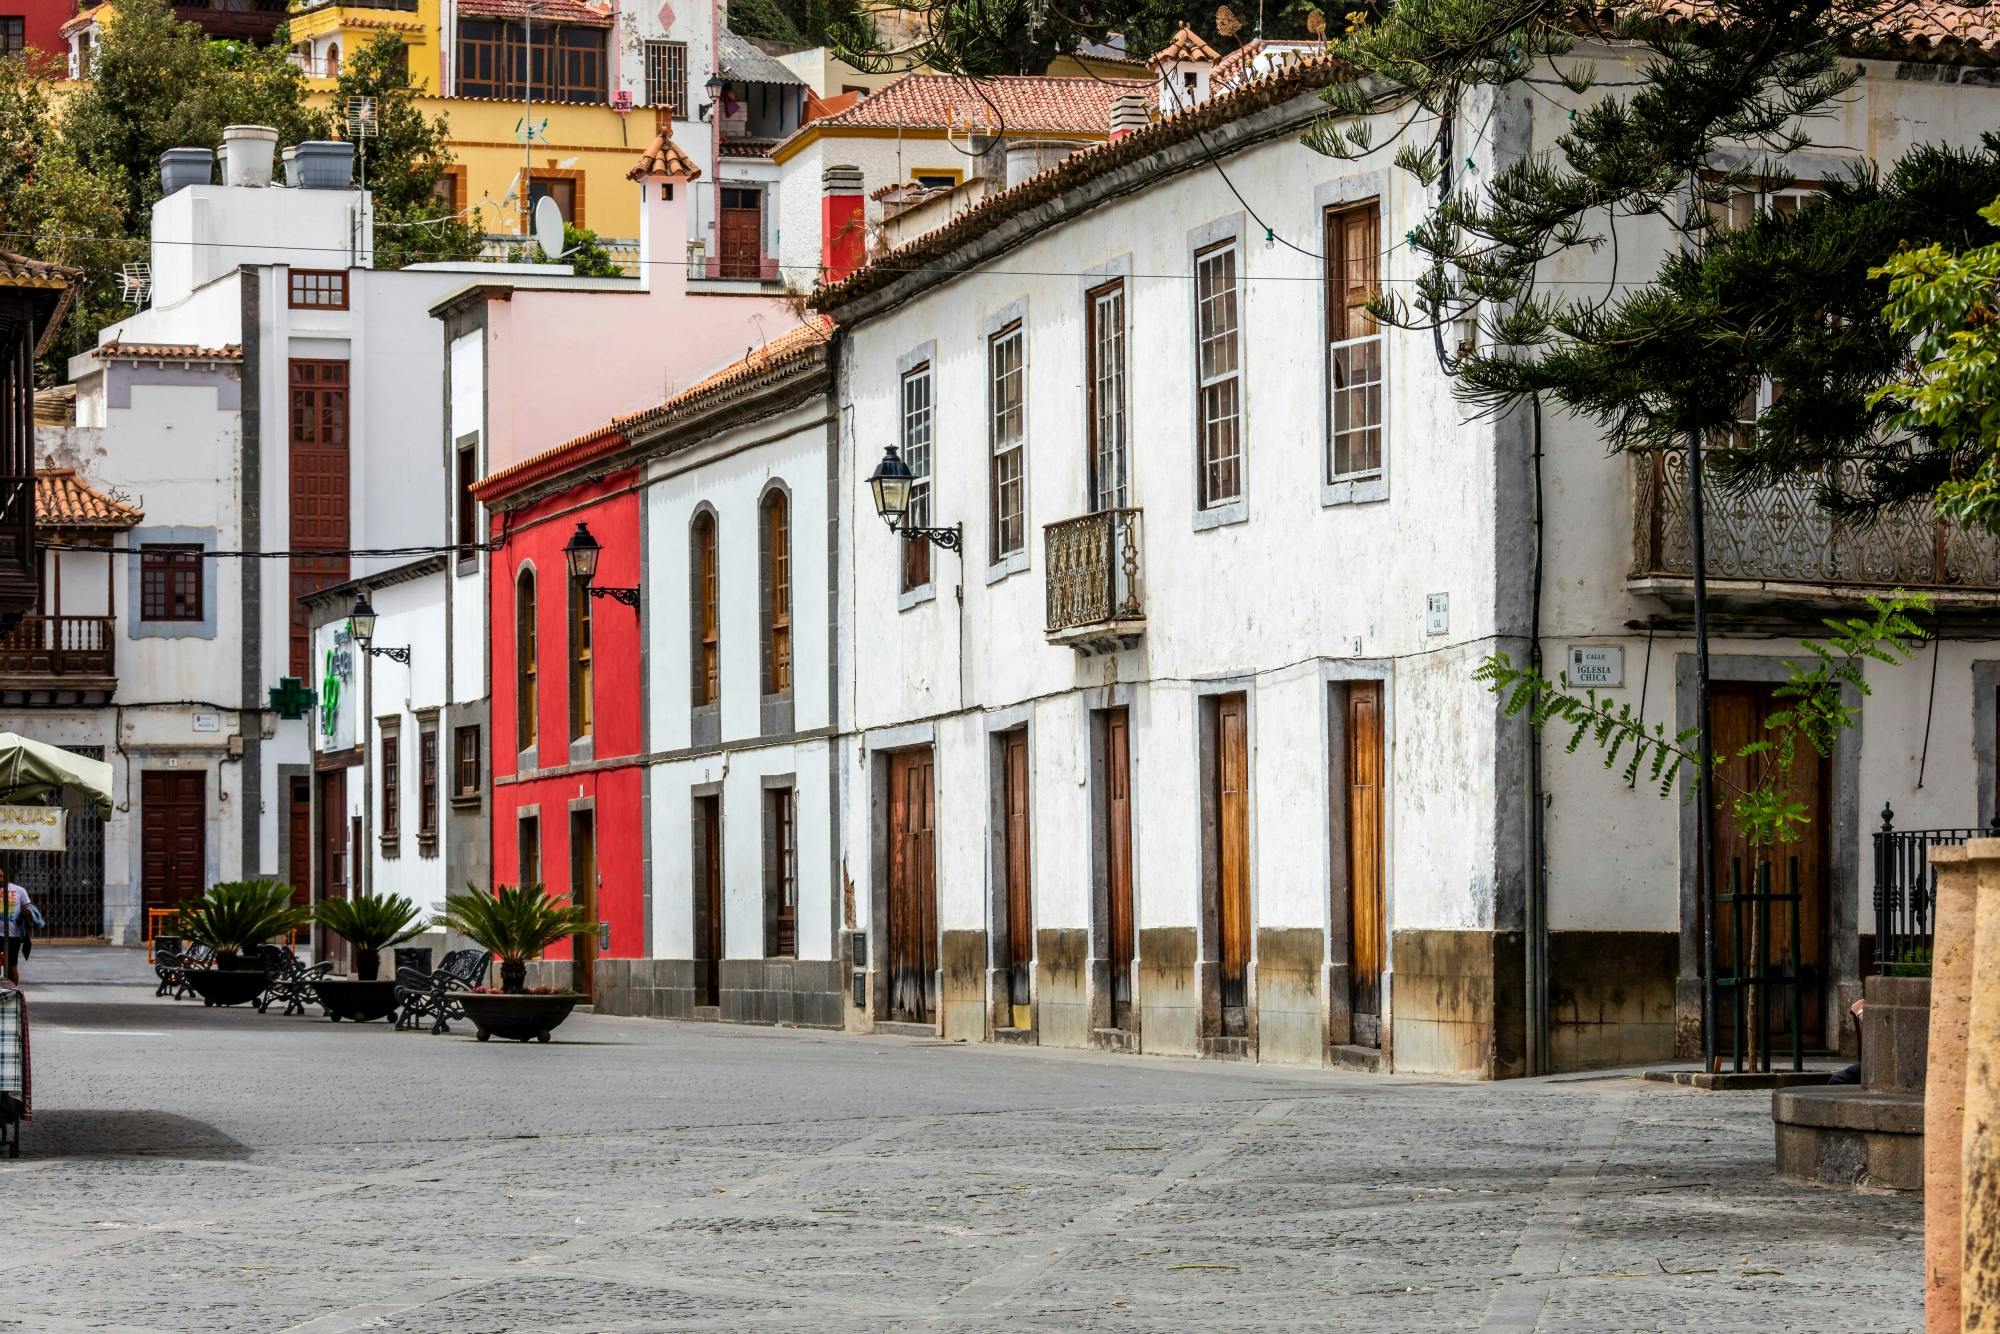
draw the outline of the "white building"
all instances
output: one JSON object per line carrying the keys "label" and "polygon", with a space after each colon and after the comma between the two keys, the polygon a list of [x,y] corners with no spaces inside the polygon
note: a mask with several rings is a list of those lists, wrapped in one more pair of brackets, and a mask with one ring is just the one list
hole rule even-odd
{"label": "white building", "polygon": [[[1551,412],[1539,447],[1526,413],[1490,421],[1460,408],[1427,333],[1377,332],[1362,307],[1380,285],[1415,279],[1420,258],[1398,244],[1432,202],[1384,153],[1347,163],[1302,148],[1326,67],[1292,59],[1204,101],[1211,71],[1183,52],[1180,85],[1203,103],[998,193],[969,221],[908,242],[815,298],[839,323],[841,568],[851,612],[836,640],[853,749],[840,832],[869,990],[853,1021],[957,1037],[1489,1075],[1664,1058],[1690,1049],[1698,1011],[1690,809],[1537,739],[1472,678],[1486,654],[1586,650],[1606,688],[1663,721],[1692,717],[1687,548],[1669,459],[1608,459],[1593,429]],[[2000,659],[1948,619],[1937,668],[1868,669],[1874,693],[1813,784],[1802,956],[1810,974],[1807,1039],[1836,1042],[1869,937],[1868,830],[1886,801],[1904,824],[1973,826],[1991,815]],[[1716,517],[1732,553],[1712,561],[1719,737],[1753,726],[1797,628],[1888,585],[1932,586],[1976,625],[2000,610],[2000,552],[1989,538],[1942,534],[1925,515],[1862,537],[1804,518],[1794,551],[1773,551],[1765,521],[1811,507],[1766,494]],[[1973,143],[1990,93],[1867,61],[1862,80],[1785,170],[1809,182],[1855,163],[1864,144],[1884,162],[1921,139]],[[1482,181],[1564,131],[1564,108],[1511,90],[1467,117],[1491,128],[1465,149]],[[920,484],[911,523],[962,532],[961,554],[890,535],[875,523],[866,477],[895,445]],[[1626,274],[1669,238],[1620,220]],[[1564,266],[1561,279],[1609,281],[1606,255]]]}

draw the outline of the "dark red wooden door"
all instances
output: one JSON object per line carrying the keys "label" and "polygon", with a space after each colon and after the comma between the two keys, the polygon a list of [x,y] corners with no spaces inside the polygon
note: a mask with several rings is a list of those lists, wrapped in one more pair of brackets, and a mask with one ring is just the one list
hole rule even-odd
{"label": "dark red wooden door", "polygon": [[1216,703],[1215,805],[1218,831],[1216,904],[1223,1032],[1236,1035],[1246,1031],[1251,934],[1249,887],[1248,781],[1247,762],[1247,704],[1243,694],[1223,695]]}
{"label": "dark red wooden door", "polygon": [[723,951],[723,891],[721,853],[720,798],[709,796],[696,799],[697,835],[696,890],[696,1005],[720,1006],[719,966]]}
{"label": "dark red wooden door", "polygon": [[[1002,739],[1006,919],[1010,1002],[1019,1012],[1030,1004],[1034,935],[1030,857],[1030,819],[1027,735],[1025,729],[1008,732]],[[1025,1013],[1016,1013],[1015,1027],[1025,1026]]]}
{"label": "dark red wooden door", "polygon": [[170,908],[201,895],[205,889],[205,774],[199,771],[149,770],[142,772],[141,799],[142,847],[142,900],[145,908]]}
{"label": "dark red wooden door", "polygon": [[758,279],[761,269],[761,247],[762,193],[756,189],[723,188],[722,193],[719,222],[719,276],[726,278]]}
{"label": "dark red wooden door", "polygon": [[929,747],[889,755],[890,814],[887,955],[889,963],[890,1013],[894,1019],[924,1023],[936,1021],[939,948],[936,898],[933,788],[934,760]]}
{"label": "dark red wooden door", "polygon": [[1107,833],[1108,955],[1112,995],[1112,1021],[1115,1028],[1130,1031],[1133,994],[1132,966],[1136,952],[1129,741],[1129,716],[1124,708],[1108,710],[1105,716],[1105,825]]}
{"label": "dark red wooden door", "polygon": [[[290,540],[293,551],[341,553],[350,547],[348,363],[342,360],[291,360],[289,374]],[[310,661],[311,624],[301,597],[349,577],[349,559],[343,554],[294,556],[290,563],[290,673],[310,682],[313,678]]]}
{"label": "dark red wooden door", "polygon": [[1356,681],[1347,686],[1346,751],[1347,800],[1346,817],[1349,896],[1351,1005],[1358,1042],[1379,1046],[1380,996],[1386,949],[1382,832],[1383,750],[1381,683]]}

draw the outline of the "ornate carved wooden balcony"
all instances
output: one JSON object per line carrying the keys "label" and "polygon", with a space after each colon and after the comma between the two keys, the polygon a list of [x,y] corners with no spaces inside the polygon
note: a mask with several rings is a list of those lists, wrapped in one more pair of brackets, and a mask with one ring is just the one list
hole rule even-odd
{"label": "ornate carved wooden balcony", "polygon": [[1051,643],[1065,644],[1084,654],[1113,652],[1136,646],[1145,629],[1141,566],[1142,538],[1140,509],[1111,509],[1045,525],[1047,600],[1046,633]]}
{"label": "ornate carved wooden balcony", "polygon": [[[1816,504],[1817,478],[1736,494],[1710,485],[1705,506],[1707,575],[1712,593],[1738,601],[1836,602],[1901,589],[1927,591],[1938,605],[1992,606],[2000,603],[2000,538],[1939,517],[1928,505],[1903,505],[1868,523],[1836,518]],[[1691,595],[1692,559],[1685,450],[1633,454],[1634,561],[1628,586],[1678,603]],[[1844,464],[1835,484],[1861,489],[1860,463]]]}
{"label": "ornate carved wooden balcony", "polygon": [[114,652],[117,624],[114,617],[73,615],[49,616],[31,613],[0,637],[0,701],[15,704],[60,704],[107,702],[116,687]]}

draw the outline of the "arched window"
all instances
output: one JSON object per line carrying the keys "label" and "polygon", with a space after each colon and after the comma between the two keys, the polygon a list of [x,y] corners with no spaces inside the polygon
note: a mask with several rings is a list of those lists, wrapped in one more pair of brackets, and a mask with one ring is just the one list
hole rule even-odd
{"label": "arched window", "polygon": [[517,750],[525,751],[534,747],[537,739],[537,696],[538,664],[535,575],[532,567],[522,569],[517,579],[516,623],[516,726]]}
{"label": "arched window", "polygon": [[574,578],[569,581],[568,598],[568,633],[570,739],[575,740],[590,736],[593,730],[593,688],[591,597],[587,583]]}
{"label": "arched window", "polygon": [[691,529],[691,611],[693,647],[692,702],[697,709],[719,703],[719,619],[716,521],[713,512],[704,510],[695,519]]}
{"label": "arched window", "polygon": [[764,694],[779,694],[792,689],[791,590],[789,547],[789,507],[787,494],[779,487],[773,486],[762,503],[761,544],[764,561],[763,572],[765,631]]}
{"label": "arched window", "polygon": [[329,44],[325,61],[324,77],[338,77],[341,71],[341,55],[338,41]]}

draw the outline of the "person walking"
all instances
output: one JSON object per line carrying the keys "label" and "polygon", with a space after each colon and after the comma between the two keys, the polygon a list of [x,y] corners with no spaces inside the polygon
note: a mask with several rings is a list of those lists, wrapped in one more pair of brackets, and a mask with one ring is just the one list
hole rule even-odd
{"label": "person walking", "polygon": [[19,984],[19,960],[31,928],[41,925],[43,918],[24,887],[12,882],[10,867],[0,863],[0,885],[4,885],[4,890],[0,890],[0,944],[4,944],[4,977],[7,982]]}

